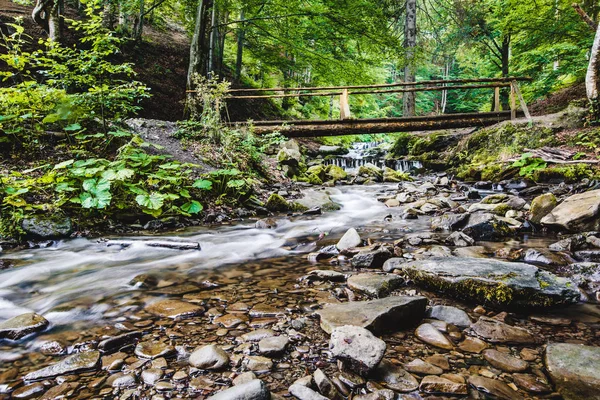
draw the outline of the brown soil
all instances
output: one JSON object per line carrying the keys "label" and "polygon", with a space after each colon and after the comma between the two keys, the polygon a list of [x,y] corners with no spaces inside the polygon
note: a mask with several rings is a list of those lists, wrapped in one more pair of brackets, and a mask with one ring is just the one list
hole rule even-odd
{"label": "brown soil", "polygon": [[580,100],[585,101],[586,99],[585,83],[581,83],[561,90],[548,96],[547,98],[538,100],[529,106],[529,109],[532,115],[537,116],[555,113],[564,110],[571,102]]}

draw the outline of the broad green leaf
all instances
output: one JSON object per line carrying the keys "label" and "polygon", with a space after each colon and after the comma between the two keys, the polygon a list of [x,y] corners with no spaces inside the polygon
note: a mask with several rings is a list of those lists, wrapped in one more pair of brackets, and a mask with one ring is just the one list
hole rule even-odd
{"label": "broad green leaf", "polygon": [[81,125],[77,123],[73,123],[63,128],[63,130],[70,132],[71,131],[77,131],[82,129]]}
{"label": "broad green leaf", "polygon": [[180,207],[185,212],[191,214],[196,214],[202,211],[204,209],[203,208],[202,204],[195,200],[191,200],[193,201],[186,203]]}
{"label": "broad green leaf", "polygon": [[140,195],[136,196],[136,202],[144,208],[151,210],[158,210],[163,206],[165,198],[162,194],[154,192],[150,193],[152,194],[146,195]]}
{"label": "broad green leaf", "polygon": [[72,165],[75,161],[74,159],[70,159],[55,165],[54,168],[55,170],[60,169],[66,168],[68,166]]}
{"label": "broad green leaf", "polygon": [[203,190],[211,190],[213,185],[212,181],[202,179],[198,179],[193,183],[192,187]]}

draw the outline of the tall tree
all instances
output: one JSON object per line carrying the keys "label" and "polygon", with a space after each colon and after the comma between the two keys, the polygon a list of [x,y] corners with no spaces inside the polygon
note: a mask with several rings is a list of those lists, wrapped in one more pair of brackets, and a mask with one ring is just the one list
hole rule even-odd
{"label": "tall tree", "polygon": [[[416,75],[415,56],[414,48],[416,47],[417,29],[417,0],[406,0],[405,22],[404,43],[406,64],[404,70],[404,81],[408,83],[411,82],[415,82]],[[403,109],[403,116],[415,116],[415,92],[404,92]]]}

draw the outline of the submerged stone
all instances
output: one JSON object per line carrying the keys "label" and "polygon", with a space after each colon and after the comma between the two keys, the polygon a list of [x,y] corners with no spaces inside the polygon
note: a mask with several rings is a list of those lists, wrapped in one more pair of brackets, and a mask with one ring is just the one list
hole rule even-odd
{"label": "submerged stone", "polygon": [[529,331],[523,328],[511,326],[496,319],[485,317],[480,317],[480,319],[474,324],[470,328],[473,333],[487,341],[494,343],[503,343],[526,344],[536,343],[536,337]]}
{"label": "submerged stone", "polygon": [[269,400],[271,397],[270,393],[265,383],[257,378],[246,383],[234,386],[228,389],[219,392],[207,398],[207,400]]}
{"label": "submerged stone", "polygon": [[384,297],[388,295],[402,284],[403,280],[400,276],[391,274],[383,274],[366,273],[354,275],[348,278],[347,282],[348,288],[362,292],[374,297]]}
{"label": "submerged stone", "polygon": [[375,368],[383,358],[386,349],[386,345],[384,341],[376,337],[369,331],[361,327],[353,326],[342,326],[334,329],[331,334],[330,345],[330,349],[334,357],[338,358],[351,369],[360,374],[366,374]]}
{"label": "submerged stone", "polygon": [[467,327],[471,325],[471,321],[467,313],[464,311],[455,307],[451,306],[436,305],[431,308],[428,312],[429,317],[435,319],[447,322],[461,328]]}
{"label": "submerged stone", "polygon": [[359,326],[367,329],[376,334],[383,332],[395,331],[400,329],[409,327],[416,322],[421,320],[425,312],[425,308],[427,304],[427,298],[420,296],[395,296],[376,300],[351,302],[340,304],[334,304],[326,306],[321,310],[316,312],[320,318],[320,326],[325,332],[330,333],[337,327],[347,325]]}
{"label": "submerged stone", "polygon": [[397,267],[417,284],[463,299],[491,304],[502,307],[525,307],[538,308],[577,303],[579,299],[579,293],[575,286],[568,279],[559,277],[551,273],[529,264],[507,262],[490,259],[472,258],[433,258],[425,260],[405,263]]}
{"label": "submerged stone", "polygon": [[395,391],[406,393],[411,392],[418,389],[419,383],[415,377],[401,367],[397,366],[386,360],[382,360],[373,372],[371,376],[379,382],[382,382],[388,388]]}
{"label": "submerged stone", "polygon": [[204,308],[198,305],[177,300],[161,300],[146,307],[146,311],[157,316],[171,318],[179,320],[199,315],[204,312]]}

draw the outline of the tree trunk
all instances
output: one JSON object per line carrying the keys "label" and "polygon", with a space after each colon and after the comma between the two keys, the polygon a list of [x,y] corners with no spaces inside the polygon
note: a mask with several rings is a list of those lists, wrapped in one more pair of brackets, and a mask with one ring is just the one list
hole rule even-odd
{"label": "tree trunk", "polygon": [[141,39],[143,33],[144,21],[145,5],[145,1],[143,0],[139,0],[139,12],[136,23],[134,27],[133,38],[137,41]]}
{"label": "tree trunk", "polygon": [[[505,78],[509,77],[510,50],[511,38],[511,34],[506,34],[503,38],[501,50],[501,57],[502,77]],[[508,110],[510,108],[509,103],[509,95],[508,90],[502,90],[501,95],[500,102],[504,110]]]}
{"label": "tree trunk", "polygon": [[600,57],[600,23],[597,28],[593,45],[591,52],[589,64],[586,76],[586,90],[588,99],[594,104],[598,103],[599,92],[600,94],[599,79]]}
{"label": "tree trunk", "polygon": [[33,20],[47,33],[50,40],[56,42],[60,42],[62,30],[61,27],[61,16],[62,0],[37,0],[36,5],[33,10],[32,15]]}
{"label": "tree trunk", "polygon": [[[406,65],[404,69],[404,81],[408,83],[411,82],[415,82],[415,70],[414,49],[416,46],[416,37],[417,31],[416,23],[417,15],[416,0],[406,0],[405,40],[404,46],[406,50]],[[408,92],[404,94],[403,101],[403,116],[415,116],[415,93]]]}
{"label": "tree trunk", "polygon": [[195,73],[206,77],[207,71],[207,67],[206,63],[207,59],[206,48],[206,39],[207,17],[208,19],[207,11],[209,7],[210,0],[199,0],[197,11],[194,33],[190,49],[190,60],[187,77],[187,88],[191,90],[193,86],[192,77]]}
{"label": "tree trunk", "polygon": [[213,76],[215,69],[215,53],[218,43],[218,31],[216,26],[217,18],[217,6],[214,1],[212,5],[211,20],[211,24],[209,44],[208,65],[209,63],[208,72],[209,76]]}
{"label": "tree trunk", "polygon": [[245,11],[243,7],[240,12],[240,24],[238,25],[237,40],[237,52],[236,59],[235,78],[236,82],[240,82],[243,62],[243,52],[245,36],[245,22],[244,24],[245,16]]}

